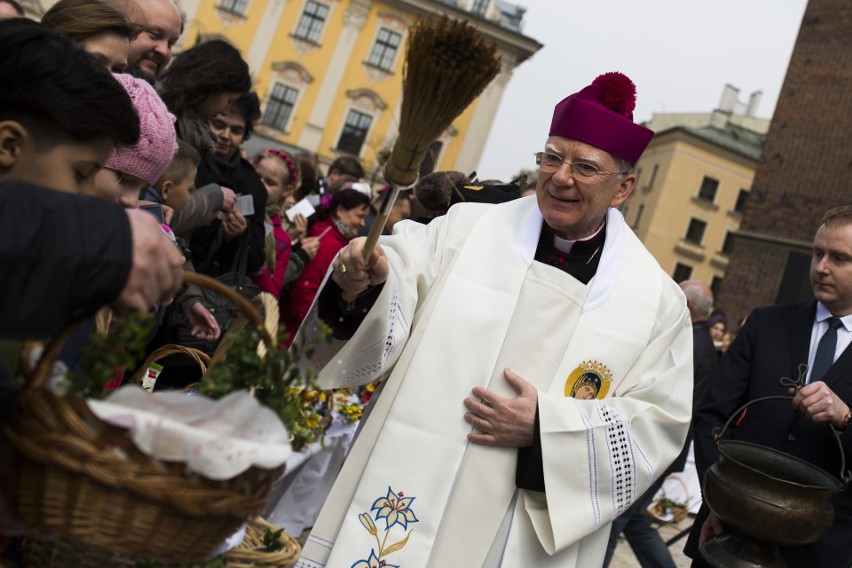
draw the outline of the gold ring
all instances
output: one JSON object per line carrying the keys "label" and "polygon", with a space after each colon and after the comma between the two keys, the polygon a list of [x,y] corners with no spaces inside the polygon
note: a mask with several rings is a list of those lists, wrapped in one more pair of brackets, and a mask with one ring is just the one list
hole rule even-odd
{"label": "gold ring", "polygon": [[341,274],[346,274],[347,270],[345,265],[342,261],[340,264],[340,270]]}

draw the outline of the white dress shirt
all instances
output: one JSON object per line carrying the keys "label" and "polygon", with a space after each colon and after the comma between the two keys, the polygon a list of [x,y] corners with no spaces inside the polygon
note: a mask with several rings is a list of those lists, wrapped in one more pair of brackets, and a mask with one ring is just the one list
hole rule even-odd
{"label": "white dress shirt", "polygon": [[[827,319],[833,316],[824,305],[819,302],[817,304],[816,317],[812,329],[808,358],[808,370],[806,382],[809,383],[819,341],[828,329]],[[840,318],[842,325],[837,331],[837,341],[833,361],[836,361],[852,341],[852,315],[847,315]]]}

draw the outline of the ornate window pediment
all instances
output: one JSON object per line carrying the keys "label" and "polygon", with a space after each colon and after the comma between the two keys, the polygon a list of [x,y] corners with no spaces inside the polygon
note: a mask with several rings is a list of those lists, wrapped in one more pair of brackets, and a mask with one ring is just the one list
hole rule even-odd
{"label": "ornate window pediment", "polygon": [[365,88],[351,90],[346,92],[346,96],[350,99],[352,108],[369,114],[373,114],[385,110],[388,106],[375,91]]}
{"label": "ornate window pediment", "polygon": [[301,87],[313,82],[314,78],[305,67],[298,63],[293,61],[273,62],[272,68],[276,75],[281,79],[288,83]]}

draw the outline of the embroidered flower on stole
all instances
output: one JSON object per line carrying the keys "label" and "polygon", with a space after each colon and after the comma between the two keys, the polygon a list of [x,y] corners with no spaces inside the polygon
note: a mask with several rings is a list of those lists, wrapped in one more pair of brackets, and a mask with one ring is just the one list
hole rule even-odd
{"label": "embroidered flower on stole", "polygon": [[391,530],[395,525],[399,525],[403,531],[408,530],[408,524],[418,522],[416,515],[410,508],[415,498],[404,496],[403,492],[394,493],[391,487],[388,488],[387,496],[376,499],[371,507],[371,511],[375,511],[375,520],[385,519],[386,523],[383,536],[380,540],[377,528],[369,513],[360,513],[359,521],[368,533],[375,538],[378,546],[378,555],[372,547],[368,558],[356,561],[350,568],[399,568],[398,565],[389,564],[384,557],[403,548],[407,543],[413,531],[409,531],[402,540],[386,546]]}
{"label": "embroidered flower on stole", "polygon": [[371,511],[377,511],[376,516],[376,521],[384,517],[386,521],[386,530],[388,530],[395,524],[400,524],[405,531],[409,522],[417,522],[418,520],[413,511],[409,508],[415,497],[404,497],[401,491],[397,496],[389,486],[387,496],[376,500],[372,506]]}

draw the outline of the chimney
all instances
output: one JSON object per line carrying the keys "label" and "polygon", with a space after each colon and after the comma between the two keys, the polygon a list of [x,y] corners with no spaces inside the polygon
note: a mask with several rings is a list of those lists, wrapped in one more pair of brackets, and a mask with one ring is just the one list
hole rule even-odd
{"label": "chimney", "polygon": [[724,88],[721,100],[719,106],[719,110],[730,113],[734,111],[739,92],[739,89],[727,83]]}
{"label": "chimney", "polygon": [[762,91],[757,90],[750,95],[747,108],[745,113],[747,117],[748,116],[752,117],[756,116],[758,106],[761,100],[762,96]]}

